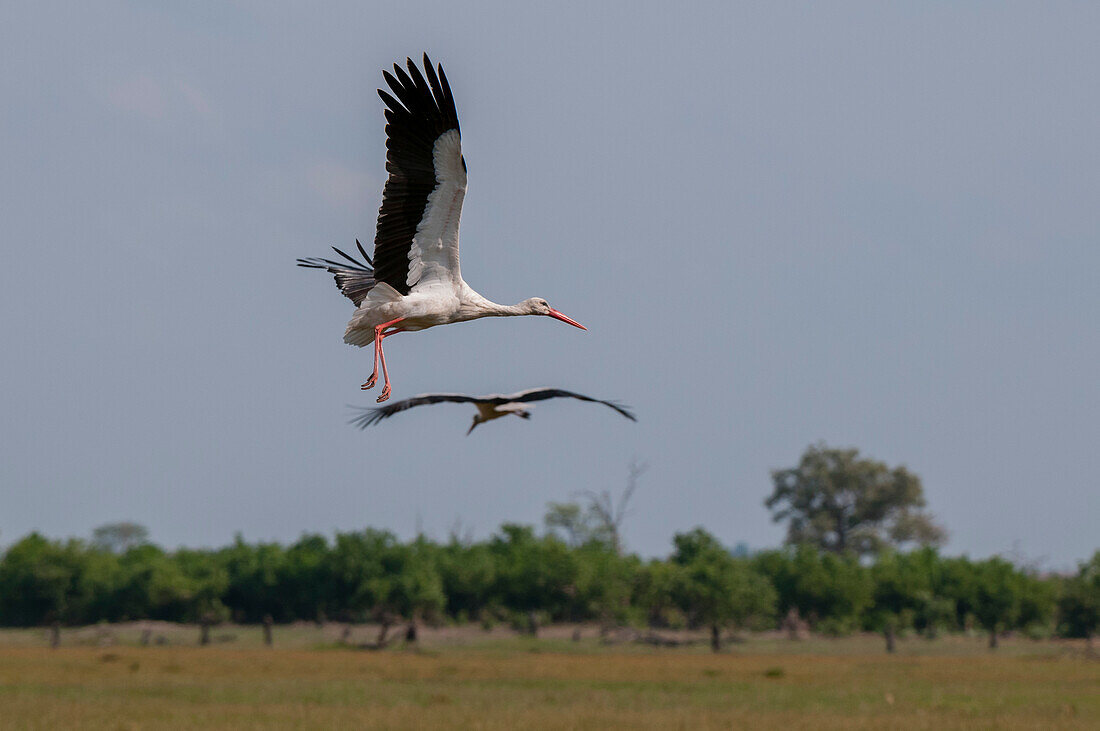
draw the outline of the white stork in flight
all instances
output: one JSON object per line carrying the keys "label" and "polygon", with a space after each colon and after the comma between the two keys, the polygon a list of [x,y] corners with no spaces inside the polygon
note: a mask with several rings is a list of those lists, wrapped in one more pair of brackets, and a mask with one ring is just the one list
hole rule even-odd
{"label": "white stork in flight", "polygon": [[604,404],[632,421],[636,421],[636,417],[626,408],[615,402],[597,399],[565,390],[553,388],[537,388],[506,395],[471,396],[460,394],[423,394],[382,407],[358,409],[361,413],[350,421],[361,429],[376,424],[392,415],[420,405],[442,403],[473,403],[478,410],[468,431],[467,436],[479,424],[512,414],[525,419],[530,418],[531,402],[561,397],[567,397],[589,402]]}
{"label": "white stork in flight", "polygon": [[388,176],[378,217],[373,261],[356,240],[363,263],[333,247],[348,263],[318,258],[298,259],[299,266],[324,269],[335,275],[336,285],[357,307],[345,331],[344,342],[361,347],[374,343],[374,371],[362,387],[363,391],[375,386],[380,360],[385,384],[376,402],[388,400],[391,390],[382,343],[384,338],[397,333],[486,317],[546,315],[583,329],[587,328],[549,306],[545,298],[530,298],[512,306],[496,304],[477,293],[462,279],[459,262],[459,225],[462,204],[467,187],[467,172],[461,149],[459,124],[453,96],[441,65],[435,68],[425,53],[423,76],[411,59],[407,59],[407,73],[394,63],[394,74],[382,73],[394,96],[379,88],[378,93],[386,105],[387,165]]}

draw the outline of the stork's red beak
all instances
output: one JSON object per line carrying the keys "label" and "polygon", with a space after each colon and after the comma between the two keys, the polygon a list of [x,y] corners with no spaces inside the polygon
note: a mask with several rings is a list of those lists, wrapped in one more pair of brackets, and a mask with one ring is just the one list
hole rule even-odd
{"label": "stork's red beak", "polygon": [[583,330],[588,330],[584,326],[560,312],[552,308],[550,308],[548,315]]}

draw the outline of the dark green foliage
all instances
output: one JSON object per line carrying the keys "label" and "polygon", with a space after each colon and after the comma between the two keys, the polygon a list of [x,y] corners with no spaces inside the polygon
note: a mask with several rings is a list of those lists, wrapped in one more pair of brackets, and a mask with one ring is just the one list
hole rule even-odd
{"label": "dark green foliage", "polygon": [[74,540],[64,544],[50,541],[36,533],[32,533],[9,548],[0,564],[0,621],[8,625],[27,625],[70,620],[83,598],[79,593],[84,583],[79,580],[80,559],[86,548]]}
{"label": "dark green foliage", "polygon": [[955,605],[952,600],[937,593],[937,587],[942,585],[941,574],[942,560],[934,549],[926,548],[906,554],[890,551],[882,552],[870,570],[873,589],[871,608],[865,613],[864,628],[879,631],[913,628],[933,638],[940,630],[953,628],[955,623]]}
{"label": "dark green foliage", "polygon": [[671,601],[687,618],[691,625],[711,627],[712,633],[712,646],[717,651],[720,647],[720,630],[727,627],[744,627],[753,620],[766,621],[775,614],[776,595],[771,583],[753,569],[748,560],[733,557],[715,538],[700,527],[688,533],[678,534],[674,537],[675,550],[669,562],[674,566],[671,585]]}
{"label": "dark green foliage", "polygon": [[523,613],[544,612],[552,620],[571,619],[579,575],[578,554],[554,536],[537,537],[533,528],[514,524],[504,524],[499,534],[490,539],[489,546],[496,568],[491,596],[502,608]]}
{"label": "dark green foliage", "polygon": [[260,622],[267,614],[277,621],[286,621],[294,617],[293,611],[288,608],[285,594],[287,590],[284,581],[289,569],[288,551],[279,545],[262,543],[253,545],[245,543],[241,536],[237,535],[233,544],[219,552],[220,562],[227,573],[228,585],[224,598],[225,605],[233,607],[234,619],[244,622]]}
{"label": "dark green foliage", "polygon": [[632,604],[641,564],[637,556],[624,556],[615,551],[610,543],[595,542],[585,545],[576,552],[578,572],[577,576],[576,593],[571,606],[571,619],[578,620],[596,619],[603,625],[624,625],[632,623],[639,613]]}
{"label": "dark green foliage", "polygon": [[448,615],[462,620],[475,621],[488,619],[487,613],[494,605],[492,592],[497,580],[496,575],[497,567],[495,557],[489,546],[483,543],[465,543],[453,538],[450,542],[440,547],[437,553],[437,565],[441,576],[443,592],[446,599],[445,611]]}
{"label": "dark green foliage", "polygon": [[1100,630],[1100,551],[1096,551],[1090,561],[1081,563],[1077,575],[1065,581],[1059,601],[1060,631],[1064,636],[1093,638]]}
{"label": "dark green foliage", "polygon": [[281,622],[327,619],[351,621],[492,621],[500,619],[598,622],[604,626],[709,627],[717,638],[724,629],[772,627],[793,608],[819,632],[842,634],[859,628],[893,633],[951,631],[980,627],[993,634],[1013,630],[1083,636],[1096,632],[1100,611],[1100,553],[1081,566],[1078,576],[1041,578],[1002,559],[943,558],[933,549],[880,553],[873,564],[805,544],[738,557],[702,528],[676,535],[671,556],[645,562],[600,539],[569,543],[553,534],[538,534],[532,527],[508,524],[487,541],[437,543],[422,537],[405,543],[389,532],[369,529],[325,536],[305,535],[293,544],[248,543],[238,536],[231,545],[215,550],[165,550],[143,541],[121,551],[78,540],[58,541],[33,533],[7,547],[0,558],[0,624],[26,626],[148,619],[191,622],[231,618],[243,622],[261,622],[266,614]]}
{"label": "dark green foliage", "polygon": [[781,616],[793,608],[816,629],[832,634],[844,634],[859,626],[861,615],[871,604],[874,589],[869,570],[860,564],[853,555],[841,555],[821,551],[804,544],[793,548],[762,552],[752,560],[759,573],[770,578],[778,594],[778,609]]}
{"label": "dark green foliage", "polygon": [[683,612],[678,608],[677,591],[681,569],[678,565],[668,561],[654,560],[641,567],[636,577],[633,598],[633,603],[643,610],[646,621],[650,626],[661,628],[681,628],[686,622]]}

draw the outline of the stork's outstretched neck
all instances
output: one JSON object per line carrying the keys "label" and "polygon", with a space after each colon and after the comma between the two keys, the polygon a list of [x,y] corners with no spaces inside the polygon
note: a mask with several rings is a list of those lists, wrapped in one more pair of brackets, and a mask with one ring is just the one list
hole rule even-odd
{"label": "stork's outstretched neck", "polygon": [[497,317],[534,316],[539,315],[552,317],[584,330],[588,330],[584,326],[551,307],[545,299],[536,297],[524,300],[514,305],[503,305],[493,302],[470,290],[470,295],[463,299],[460,312],[471,314],[471,319],[482,317]]}

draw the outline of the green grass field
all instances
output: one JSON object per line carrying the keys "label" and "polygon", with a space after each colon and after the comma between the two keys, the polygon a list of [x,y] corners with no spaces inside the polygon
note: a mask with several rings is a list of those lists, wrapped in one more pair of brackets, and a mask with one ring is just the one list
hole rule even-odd
{"label": "green grass field", "polygon": [[305,627],[276,629],[276,648],[262,648],[257,627],[215,631],[216,645],[195,648],[196,629],[162,627],[165,644],[140,647],[129,644],[138,636],[123,627],[107,640],[103,628],[67,631],[60,649],[45,648],[43,631],[0,631],[0,728],[97,728],[120,729],[177,728],[686,728],[1100,728],[1100,662],[1085,658],[1081,645],[1014,640],[990,654],[979,637],[902,641],[897,655],[887,657],[876,637],[794,642],[770,635],[753,639],[717,656],[699,647],[667,650],[631,645],[603,647],[590,635],[575,644],[564,629],[537,640],[476,631],[427,634],[419,650],[400,649],[377,652],[332,647],[323,631]]}

